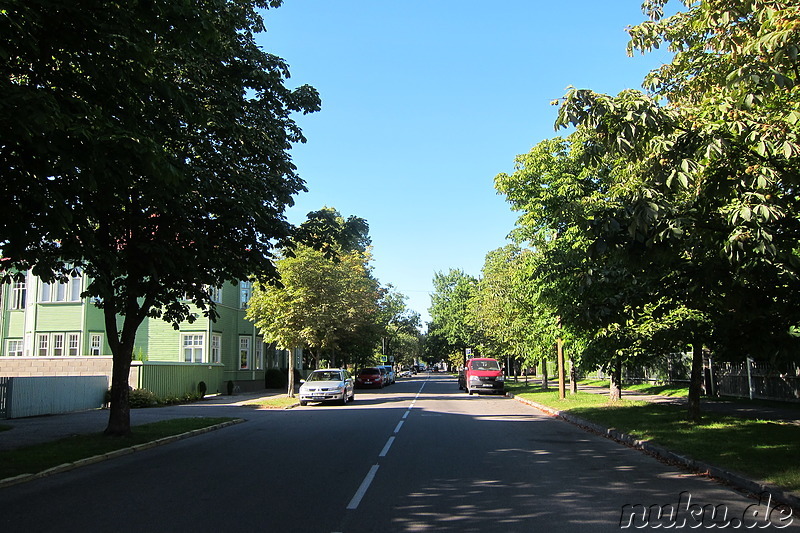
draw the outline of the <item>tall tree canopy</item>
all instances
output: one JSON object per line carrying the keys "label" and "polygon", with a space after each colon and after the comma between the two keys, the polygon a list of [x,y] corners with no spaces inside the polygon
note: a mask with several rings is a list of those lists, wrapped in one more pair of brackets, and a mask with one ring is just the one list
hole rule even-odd
{"label": "tall tree canopy", "polygon": [[0,249],[5,277],[29,268],[44,279],[62,277],[72,269],[81,269],[91,280],[84,295],[97,297],[104,311],[108,340],[114,357],[108,434],[129,434],[128,377],[136,330],[146,316],[160,317],[175,324],[192,317],[186,298],[214,315],[208,288],[251,277],[267,282],[279,275],[273,263],[275,246],[288,241],[294,231],[283,214],[293,195],[306,189],[287,153],[292,144],[305,141],[291,113],[317,111],[321,102],[313,87],[286,88],[289,71],[285,61],[258,48],[253,35],[265,30],[260,9],[280,6],[281,0],[203,0],[192,2],[141,0],[70,2],[62,0],[1,0],[0,9],[0,165],[6,200],[0,216]]}
{"label": "tall tree canopy", "polygon": [[[298,227],[299,238],[315,246],[292,242],[277,264],[281,281],[271,284],[257,283],[246,314],[263,333],[265,338],[285,348],[303,347],[309,349],[318,364],[324,352],[342,357],[347,354],[360,359],[377,345],[381,336],[380,315],[380,300],[384,292],[372,274],[367,222],[362,218],[351,216],[346,219],[332,207],[308,213],[307,220]],[[290,395],[292,393],[290,372]]]}

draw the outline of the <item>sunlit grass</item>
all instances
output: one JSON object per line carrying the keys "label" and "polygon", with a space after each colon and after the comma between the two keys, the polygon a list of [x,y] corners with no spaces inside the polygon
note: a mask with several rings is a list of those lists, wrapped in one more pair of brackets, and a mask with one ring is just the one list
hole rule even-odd
{"label": "sunlit grass", "polygon": [[286,395],[282,395],[280,396],[275,396],[257,401],[246,403],[242,406],[266,409],[283,409],[300,404],[299,403],[297,398],[291,398]]}
{"label": "sunlit grass", "polygon": [[234,420],[234,418],[197,418],[172,419],[132,427],[133,434],[126,437],[112,437],[97,433],[73,436],[55,441],[0,452],[0,479],[26,474],[34,474],[66,463],[70,463],[91,457],[106,454],[117,450],[151,442],[163,438],[181,434]]}
{"label": "sunlit grass", "polygon": [[568,392],[565,400],[558,399],[558,390],[543,390],[538,387],[508,384],[509,391],[522,397],[630,435],[640,440],[646,440],[680,454],[723,468],[741,473],[750,478],[776,484],[792,491],[800,491],[800,425],[750,419],[714,413],[704,413],[700,424],[693,424],[687,421],[686,407],[627,400],[610,403],[605,395],[582,392],[573,395]]}

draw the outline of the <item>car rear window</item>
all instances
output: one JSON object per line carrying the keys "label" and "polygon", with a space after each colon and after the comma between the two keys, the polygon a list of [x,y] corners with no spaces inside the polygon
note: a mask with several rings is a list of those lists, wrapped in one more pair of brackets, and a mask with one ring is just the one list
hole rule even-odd
{"label": "car rear window", "polygon": [[379,370],[375,368],[371,368],[367,369],[364,369],[360,371],[361,376],[362,375],[373,375],[380,374]]}

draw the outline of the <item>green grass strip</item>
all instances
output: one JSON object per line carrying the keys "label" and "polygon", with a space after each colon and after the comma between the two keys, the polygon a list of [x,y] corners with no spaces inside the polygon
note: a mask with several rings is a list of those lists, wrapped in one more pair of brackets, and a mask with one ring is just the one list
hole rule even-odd
{"label": "green grass strip", "polygon": [[510,384],[509,390],[521,397],[628,434],[640,440],[646,440],[682,455],[742,474],[749,478],[774,484],[791,491],[800,491],[800,425],[744,418],[716,413],[704,413],[700,424],[692,424],[686,421],[686,407],[658,404],[624,399],[615,403],[609,403],[604,395],[581,392],[574,395],[568,393],[564,400],[559,399],[557,389],[544,391],[537,387],[527,387]]}
{"label": "green grass strip", "polygon": [[267,409],[283,409],[297,405],[299,405],[299,400],[296,398],[291,398],[286,395],[282,395],[280,396],[274,396],[258,401],[251,402],[243,404],[243,407],[249,407]]}
{"label": "green grass strip", "polygon": [[24,474],[35,474],[57,466],[108,453],[121,449],[158,440],[162,438],[173,436],[235,420],[227,417],[213,418],[198,417],[180,419],[166,420],[148,424],[133,426],[133,435],[125,437],[112,437],[99,433],[77,435],[51,442],[43,443],[0,452],[0,480]]}

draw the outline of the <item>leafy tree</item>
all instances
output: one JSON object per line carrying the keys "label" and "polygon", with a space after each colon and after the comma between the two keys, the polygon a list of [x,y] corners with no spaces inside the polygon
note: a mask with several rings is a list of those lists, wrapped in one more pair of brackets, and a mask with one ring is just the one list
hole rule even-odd
{"label": "leafy tree", "polygon": [[384,355],[397,355],[401,343],[407,346],[411,339],[417,339],[419,335],[420,317],[419,313],[406,308],[407,297],[398,291],[390,284],[386,287],[380,302],[379,322],[382,330],[382,347]]}
{"label": "leafy tree", "polygon": [[434,292],[431,297],[432,304],[430,311],[432,321],[429,333],[446,342],[447,350],[452,366],[456,367],[464,365],[466,348],[476,348],[480,343],[477,330],[469,319],[469,302],[477,289],[477,280],[460,270],[451,269],[446,275],[438,271],[433,278]]}
{"label": "leafy tree", "polygon": [[[345,218],[334,208],[325,207],[320,210],[311,212],[295,233],[295,240],[285,249],[285,256],[278,263],[282,281],[271,286],[258,285],[250,302],[248,316],[264,332],[265,337],[286,347],[303,346],[308,348],[313,358],[313,365],[318,367],[324,355],[330,358],[330,363],[344,366],[348,361],[358,367],[371,361],[384,330],[385,311],[381,302],[386,292],[372,275],[369,247],[371,240],[368,234],[369,226],[365,219],[353,216]],[[293,382],[288,390],[293,394]]]}
{"label": "leafy tree", "polygon": [[799,285],[797,247],[800,231],[797,196],[798,130],[799,109],[796,62],[799,15],[794,2],[721,0],[687,3],[688,10],[663,18],[665,1],[655,0],[643,4],[652,20],[631,29],[631,50],[648,50],[666,42],[675,54],[673,61],[650,74],[646,81],[652,95],[630,90],[613,97],[584,90],[570,90],[560,110],[558,125],[575,125],[593,132],[593,154],[613,159],[630,174],[630,186],[617,213],[606,212],[598,221],[614,229],[606,234],[626,235],[629,244],[621,248],[629,258],[640,256],[643,264],[660,268],[661,287],[648,308],[669,317],[671,331],[690,336],[694,351],[689,418],[699,418],[701,344],[708,343],[727,358],[755,355],[766,358],[789,357],[797,347],[791,329],[800,319],[795,305]]}
{"label": "leafy tree", "polygon": [[214,317],[209,288],[252,276],[266,284],[277,277],[274,246],[289,241],[293,227],[285,220],[284,209],[304,186],[287,154],[291,145],[305,140],[290,114],[318,110],[320,102],[315,90],[305,85],[291,91],[284,84],[289,75],[285,61],[258,48],[253,35],[265,29],[258,9],[280,6],[281,0],[208,0],[192,2],[122,0],[118,2],[45,0],[4,0],[0,6],[0,118],[0,159],[3,187],[10,195],[0,216],[0,246],[5,280],[15,271],[30,269],[45,280],[62,279],[77,268],[91,279],[84,295],[96,297],[105,314],[106,330],[114,361],[107,435],[130,434],[128,378],[136,330],[146,317],[160,317],[176,325],[192,318],[190,301]]}

